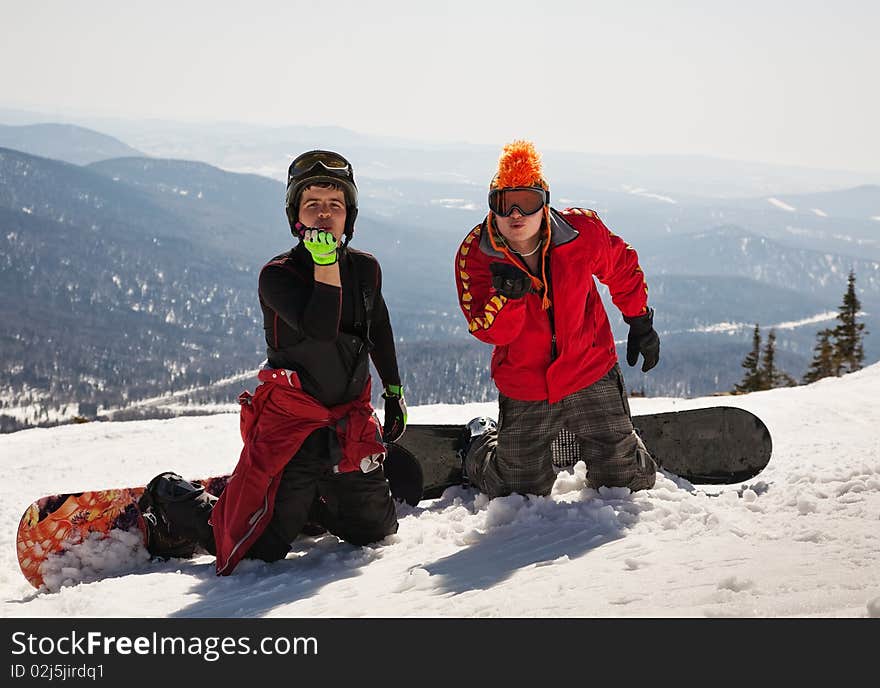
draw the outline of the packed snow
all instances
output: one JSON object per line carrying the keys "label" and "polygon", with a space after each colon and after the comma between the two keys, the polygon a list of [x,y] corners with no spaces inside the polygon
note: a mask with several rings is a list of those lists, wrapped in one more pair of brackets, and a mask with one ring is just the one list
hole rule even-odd
{"label": "packed snow", "polygon": [[[87,541],[45,570],[47,586],[38,592],[24,580],[15,558],[14,533],[23,510],[36,497],[61,492],[142,484],[164,469],[200,478],[232,470],[241,447],[236,414],[118,423],[102,422],[23,431],[0,437],[0,449],[6,478],[0,485],[0,585],[3,617],[593,617],[880,617],[880,404],[880,363],[856,373],[804,386],[738,396],[694,399],[632,398],[634,414],[720,405],[736,405],[760,415],[771,431],[775,449],[769,466],[749,483],[726,486],[696,486],[669,474],[660,474],[653,490],[632,494],[626,489],[588,489],[583,463],[560,473],[549,498],[513,496],[491,500],[469,488],[451,488],[440,498],[413,506],[399,505],[400,532],[373,546],[354,547],[331,536],[298,538],[286,560],[271,564],[245,560],[231,577],[216,577],[211,556],[151,563],[136,535],[116,532],[111,539]],[[497,415],[495,403],[413,407],[410,422],[464,422],[477,415]]]}

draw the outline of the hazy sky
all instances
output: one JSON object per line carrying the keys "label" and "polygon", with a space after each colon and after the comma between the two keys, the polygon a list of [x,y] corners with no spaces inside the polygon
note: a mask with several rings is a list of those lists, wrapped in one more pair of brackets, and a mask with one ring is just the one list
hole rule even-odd
{"label": "hazy sky", "polygon": [[877,172],[880,168],[880,3],[876,1],[676,0],[443,2],[321,1],[233,2],[229,0],[76,1],[0,0],[3,27],[0,53],[0,106],[170,119],[343,126],[357,131],[434,141],[501,143],[517,137],[533,138],[541,147],[609,153],[682,153]]}

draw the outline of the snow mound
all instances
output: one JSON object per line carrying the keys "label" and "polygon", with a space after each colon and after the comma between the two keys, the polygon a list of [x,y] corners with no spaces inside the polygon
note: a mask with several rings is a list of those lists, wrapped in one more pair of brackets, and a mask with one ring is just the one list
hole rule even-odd
{"label": "snow mound", "polygon": [[113,575],[119,575],[131,572],[149,561],[150,557],[143,543],[143,536],[136,527],[128,531],[113,528],[106,536],[98,533],[92,533],[81,542],[72,546],[63,553],[50,555],[40,568],[46,591],[56,592],[63,587],[100,580]]}
{"label": "snow mound", "polygon": [[[100,617],[548,617],[880,617],[880,529],[880,405],[876,404],[880,363],[858,372],[806,385],[738,396],[694,399],[635,398],[630,401],[635,414],[729,405],[748,409],[764,420],[773,438],[773,458],[756,480],[734,485],[695,485],[661,470],[653,489],[632,494],[626,489],[590,489],[583,462],[559,472],[551,493],[544,497],[510,495],[493,501],[467,487],[450,488],[438,499],[398,507],[399,532],[374,545],[357,548],[330,535],[298,539],[286,559],[272,563],[245,560],[230,577],[217,577],[212,556],[150,564],[137,533],[114,533],[106,540],[90,539],[44,565],[45,588],[36,594],[20,572],[13,538],[22,513],[35,497],[94,487],[143,484],[163,469],[197,477],[230,473],[242,448],[237,414],[119,423],[97,423],[28,430],[0,437],[7,478],[0,487],[0,615],[5,618]],[[497,403],[419,406],[410,410],[412,423],[459,423],[481,415],[497,416]]]}

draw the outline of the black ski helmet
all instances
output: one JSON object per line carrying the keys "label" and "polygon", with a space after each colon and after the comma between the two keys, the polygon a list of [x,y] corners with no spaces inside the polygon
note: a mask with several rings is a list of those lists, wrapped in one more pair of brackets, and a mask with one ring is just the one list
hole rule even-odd
{"label": "black ski helmet", "polygon": [[358,209],[358,193],[351,164],[341,154],[324,150],[314,150],[302,154],[293,160],[289,168],[285,204],[285,208],[292,235],[300,237],[294,226],[298,221],[298,210],[302,192],[306,187],[316,184],[327,183],[336,184],[342,188],[346,203],[345,243],[351,240]]}

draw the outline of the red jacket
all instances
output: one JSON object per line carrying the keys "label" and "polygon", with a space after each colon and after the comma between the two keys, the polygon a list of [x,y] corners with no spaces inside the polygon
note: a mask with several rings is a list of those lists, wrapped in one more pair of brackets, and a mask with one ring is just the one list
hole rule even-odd
{"label": "red jacket", "polygon": [[241,409],[240,416],[241,433],[244,444],[239,461],[227,486],[212,511],[211,518],[216,545],[216,566],[218,575],[228,575],[265,530],[272,518],[275,498],[283,469],[300,448],[307,436],[320,427],[335,425],[343,457],[336,469],[340,472],[372,469],[374,462],[383,460],[385,449],[381,441],[381,428],[372,413],[369,379],[359,399],[328,409],[302,390],[296,373],[281,369],[264,369],[259,372],[261,383],[253,395],[246,392],[240,396]]}
{"label": "red jacket", "polygon": [[[542,294],[530,293],[520,299],[510,300],[494,292],[489,265],[494,262],[511,262],[509,258],[494,248],[489,240],[485,221],[473,229],[463,241],[456,256],[456,280],[460,305],[468,323],[470,332],[481,341],[495,345],[490,372],[501,394],[518,400],[559,402],[565,396],[589,386],[607,373],[618,360],[612,333],[605,310],[593,279],[594,275],[609,288],[613,302],[627,318],[647,313],[647,286],[634,249],[608,230],[594,211],[575,208],[550,212],[550,240],[548,273],[550,309],[542,308]],[[556,357],[551,356],[554,334]]]}

